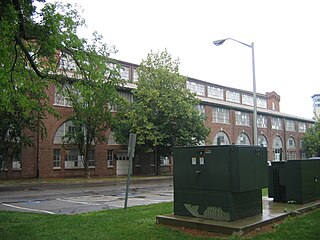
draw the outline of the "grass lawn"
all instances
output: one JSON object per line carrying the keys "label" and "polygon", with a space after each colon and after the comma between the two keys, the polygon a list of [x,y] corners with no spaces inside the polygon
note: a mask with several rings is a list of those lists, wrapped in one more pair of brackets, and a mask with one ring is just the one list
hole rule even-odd
{"label": "grass lawn", "polygon": [[[12,212],[0,211],[0,240],[39,240],[56,239],[67,240],[72,239],[76,240],[87,239],[99,240],[100,239],[164,239],[222,239],[205,236],[193,236],[180,231],[156,224],[155,219],[157,215],[172,213],[173,203],[163,203],[145,206],[131,207],[126,210],[120,209],[102,211],[76,215],[51,215],[31,213]],[[306,214],[297,217],[287,218],[282,224],[275,224],[272,232],[268,232],[254,237],[251,239],[300,239],[298,240],[320,239],[320,208]],[[231,236],[223,239],[241,239],[244,237]]]}

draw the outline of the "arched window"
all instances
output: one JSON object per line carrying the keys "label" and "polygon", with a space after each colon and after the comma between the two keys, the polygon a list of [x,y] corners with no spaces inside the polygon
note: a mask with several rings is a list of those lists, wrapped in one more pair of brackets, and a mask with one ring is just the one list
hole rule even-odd
{"label": "arched window", "polygon": [[275,136],[277,137],[274,137],[272,146],[273,148],[274,155],[274,159],[275,161],[279,161],[283,159],[282,154],[282,141],[280,137],[279,136]]}
{"label": "arched window", "polygon": [[287,149],[296,149],[295,140],[291,137],[287,139]]}
{"label": "arched window", "polygon": [[238,136],[237,141],[237,143],[235,144],[240,145],[250,145],[250,141],[248,136],[246,135],[248,134],[242,133]]}
{"label": "arched window", "polygon": [[272,147],[273,145],[273,149],[277,149],[282,148],[282,141],[280,137],[279,136],[276,136],[275,138],[274,136],[273,143]]}
{"label": "arched window", "polygon": [[66,133],[71,131],[75,131],[75,127],[72,122],[73,121],[67,121],[60,125],[60,126],[57,130],[54,137],[53,143],[56,144],[62,144],[63,142],[62,140]]}
{"label": "arched window", "polygon": [[226,133],[221,131],[222,132],[219,132],[215,135],[213,143],[215,145],[230,145],[230,141],[229,138]]}
{"label": "arched window", "polygon": [[290,136],[287,140],[287,145],[286,143],[287,151],[287,160],[295,160],[297,158],[296,147],[295,140],[291,137]]}
{"label": "arched window", "polygon": [[266,137],[263,135],[259,135],[258,138],[258,144],[259,146],[268,147],[268,143]]}
{"label": "arched window", "polygon": [[119,143],[117,143],[114,137],[114,133],[112,132],[110,132],[108,139],[108,145],[119,145]]}

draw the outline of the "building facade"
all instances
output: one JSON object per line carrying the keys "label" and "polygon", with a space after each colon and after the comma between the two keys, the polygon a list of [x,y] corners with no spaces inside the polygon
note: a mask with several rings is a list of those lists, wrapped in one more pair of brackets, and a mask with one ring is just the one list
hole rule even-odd
{"label": "building facade", "polygon": [[313,109],[314,117],[316,118],[320,117],[320,94],[315,94],[312,96],[313,104]]}
{"label": "building facade", "polygon": [[[23,150],[19,159],[14,159],[12,166],[5,170],[5,178],[47,178],[84,177],[84,170],[80,155],[76,147],[63,146],[62,141],[63,136],[74,127],[71,122],[67,120],[72,112],[72,107],[64,97],[60,95],[55,86],[50,86],[48,93],[50,103],[60,115],[59,120],[49,114],[45,122],[47,129],[47,136],[44,140],[34,135],[35,146]],[[252,92],[211,83],[192,78],[188,78],[186,87],[200,99],[199,111],[206,116],[205,125],[212,130],[204,144],[209,145],[243,144],[248,145],[253,144],[253,96]],[[302,148],[303,143],[302,139],[303,133],[315,122],[312,120],[286,114],[280,112],[280,96],[274,92],[270,92],[263,94],[257,94],[257,112],[258,144],[268,148],[268,160],[282,160],[301,159],[305,158]],[[98,177],[126,175],[129,163],[127,155],[127,146],[119,144],[114,139],[112,131],[107,130],[108,142],[103,144],[97,144],[95,150],[89,154],[90,158],[89,165],[92,176]],[[122,66],[121,77],[127,80],[127,84],[119,89],[119,94],[129,101],[133,101],[132,89],[136,88],[135,83],[138,79],[137,69],[138,65],[126,62],[118,61]],[[143,174],[155,174],[157,170],[153,153],[135,154],[131,172],[136,175]],[[161,161],[161,172],[171,172],[173,161],[167,156],[162,156]]]}

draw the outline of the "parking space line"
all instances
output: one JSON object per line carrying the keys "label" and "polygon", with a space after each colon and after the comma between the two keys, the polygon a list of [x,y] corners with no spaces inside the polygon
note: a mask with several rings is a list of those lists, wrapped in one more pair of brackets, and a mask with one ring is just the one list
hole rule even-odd
{"label": "parking space line", "polygon": [[72,203],[74,203],[86,205],[93,205],[97,206],[102,204],[93,203],[85,202],[83,202],[77,201],[64,199],[58,198],[55,200],[60,201]]}
{"label": "parking space line", "polygon": [[26,208],[13,205],[9,204],[1,203],[4,207],[5,206],[18,209],[23,210],[38,212],[40,212],[50,214],[56,214],[54,213],[49,211],[43,210],[34,209],[30,208]]}

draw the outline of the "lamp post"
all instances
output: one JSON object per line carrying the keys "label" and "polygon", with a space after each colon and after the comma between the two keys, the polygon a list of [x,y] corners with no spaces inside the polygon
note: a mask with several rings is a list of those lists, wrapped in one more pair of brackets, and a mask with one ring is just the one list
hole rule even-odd
{"label": "lamp post", "polygon": [[253,79],[253,139],[254,145],[257,145],[257,104],[256,88],[255,69],[254,50],[254,44],[252,41],[251,45],[247,44],[237,40],[231,38],[227,38],[225,39],[213,41],[213,44],[217,46],[219,46],[225,42],[226,40],[230,40],[234,41],[251,48],[252,50],[252,61]]}

